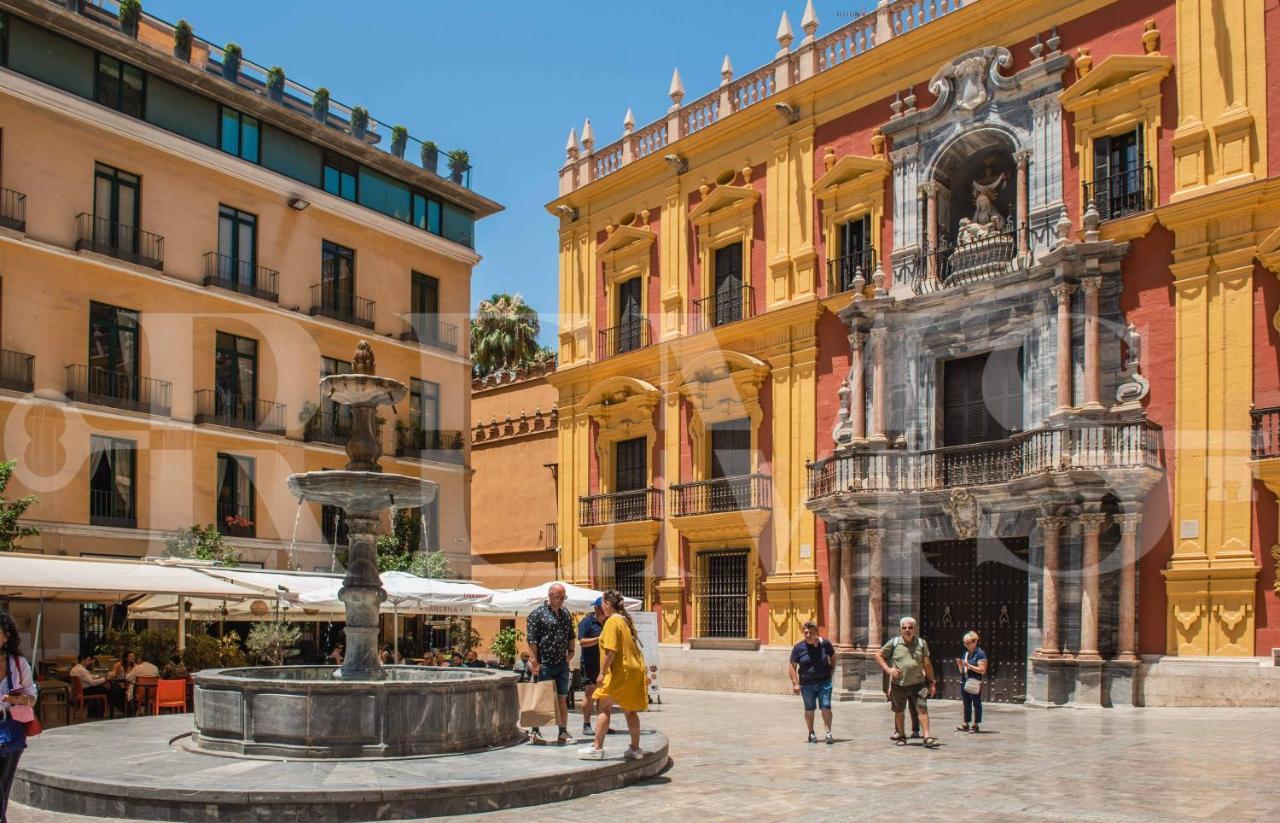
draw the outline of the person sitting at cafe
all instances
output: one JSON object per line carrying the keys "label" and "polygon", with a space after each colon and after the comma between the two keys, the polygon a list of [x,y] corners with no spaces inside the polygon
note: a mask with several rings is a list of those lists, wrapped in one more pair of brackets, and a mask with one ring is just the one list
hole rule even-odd
{"label": "person sitting at cafe", "polygon": [[392,644],[385,644],[382,648],[379,657],[381,663],[385,665],[391,665],[400,662],[399,657],[394,650]]}
{"label": "person sitting at cafe", "polygon": [[[71,668],[69,675],[72,679],[80,681],[83,695],[107,695],[106,679],[93,673],[93,669],[97,662],[95,656],[89,653],[82,652],[78,657],[76,665]],[[96,701],[90,705],[91,717],[101,718],[101,709]]]}
{"label": "person sitting at cafe", "polygon": [[126,651],[122,656],[112,667],[107,675],[107,680],[112,681],[116,681],[125,678],[137,663],[137,657],[134,651]]}
{"label": "person sitting at cafe", "polygon": [[472,650],[467,653],[465,661],[463,664],[465,667],[476,668],[486,668],[486,663],[478,658],[478,653],[474,650]]}
{"label": "person sitting at cafe", "polygon": [[336,665],[340,665],[343,663],[345,647],[343,643],[337,643],[327,656],[327,661],[332,664]]}
{"label": "person sitting at cafe", "polygon": [[451,654],[448,666],[459,667],[463,666],[464,661],[462,655],[456,651]]}
{"label": "person sitting at cafe", "polygon": [[163,679],[187,679],[189,675],[188,671],[183,663],[181,658],[178,654],[170,655],[169,661],[165,666],[161,675]]}
{"label": "person sitting at cafe", "polygon": [[126,702],[132,703],[134,692],[134,687],[138,678],[159,678],[160,672],[156,665],[148,661],[139,658],[138,660],[125,677],[127,683],[126,694]]}

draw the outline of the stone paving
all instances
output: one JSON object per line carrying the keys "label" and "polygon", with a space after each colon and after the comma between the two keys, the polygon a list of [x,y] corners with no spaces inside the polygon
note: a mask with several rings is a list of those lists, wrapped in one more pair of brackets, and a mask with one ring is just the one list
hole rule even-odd
{"label": "stone paving", "polygon": [[[989,705],[982,735],[973,736],[953,731],[961,716],[959,703],[936,700],[931,706],[940,748],[896,747],[888,740],[892,718],[885,704],[839,704],[835,707],[837,745],[809,745],[805,741],[798,697],[667,690],[642,722],[669,735],[674,766],[662,776],[628,788],[549,805],[478,816],[486,821],[638,819],[658,815],[680,820],[811,820],[872,818],[1018,820],[1159,821],[1176,820],[1253,821],[1280,819],[1280,709],[1164,709],[1035,710]],[[10,808],[10,823],[86,823],[87,818]]]}

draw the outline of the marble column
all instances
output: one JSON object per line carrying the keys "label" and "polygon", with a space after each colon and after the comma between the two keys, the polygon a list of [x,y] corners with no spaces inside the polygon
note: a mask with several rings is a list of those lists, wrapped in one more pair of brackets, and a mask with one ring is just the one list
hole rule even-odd
{"label": "marble column", "polygon": [[869,593],[867,620],[868,633],[867,648],[871,650],[879,649],[883,642],[884,573],[883,548],[884,529],[871,528],[866,533],[869,550],[869,569],[868,573]]}
{"label": "marble column", "polygon": [[1020,255],[1027,255],[1029,251],[1029,242],[1028,164],[1031,154],[1031,150],[1022,150],[1015,153],[1014,157],[1017,165],[1016,178],[1016,227],[1018,242],[1018,251]]}
{"label": "marble column", "polygon": [[1042,620],[1042,642],[1037,654],[1042,657],[1058,657],[1061,652],[1058,619],[1059,603],[1058,580],[1061,529],[1065,522],[1064,518],[1051,516],[1037,519],[1037,523],[1042,529],[1044,550],[1043,569]]}
{"label": "marble column", "polygon": [[866,441],[866,405],[865,354],[867,335],[859,330],[849,334],[851,349],[851,366],[852,392],[850,402],[850,410],[853,442],[858,443]]}
{"label": "marble column", "polygon": [[1126,513],[1117,516],[1121,533],[1121,565],[1118,603],[1119,615],[1119,632],[1117,653],[1117,659],[1127,661],[1136,661],[1136,582],[1137,536],[1143,515],[1135,513]]}
{"label": "marble column", "polygon": [[1081,280],[1081,286],[1084,296],[1084,364],[1083,407],[1092,410],[1101,410],[1100,395],[1099,308],[1099,291],[1101,284],[1101,277],[1088,277]]}
{"label": "marble column", "polygon": [[842,541],[839,608],[839,628],[840,648],[845,651],[853,650],[854,635],[853,620],[854,586],[857,538],[856,533],[847,533]]}
{"label": "marble column", "polygon": [[926,255],[927,275],[929,280],[936,281],[938,277],[938,229],[937,198],[940,184],[931,181],[921,185],[920,190],[926,197]]}
{"label": "marble column", "polygon": [[841,547],[843,540],[843,532],[829,532],[826,537],[828,552],[828,600],[826,625],[833,645],[842,645],[839,630],[839,593],[841,570]]}
{"label": "marble column", "polygon": [[887,397],[886,349],[888,334],[888,329],[882,326],[874,329],[870,332],[874,353],[873,396],[872,401],[872,427],[871,440],[880,443],[887,443],[886,425]]}
{"label": "marble column", "polygon": [[1052,287],[1051,291],[1057,301],[1057,407],[1054,413],[1063,413],[1071,409],[1073,403],[1072,380],[1073,369],[1072,358],[1071,297],[1075,288],[1073,284],[1062,282]]}
{"label": "marble column", "polygon": [[1088,512],[1079,516],[1083,534],[1083,543],[1080,629],[1080,645],[1077,660],[1100,660],[1098,636],[1099,610],[1099,571],[1100,533],[1107,518],[1107,514]]}

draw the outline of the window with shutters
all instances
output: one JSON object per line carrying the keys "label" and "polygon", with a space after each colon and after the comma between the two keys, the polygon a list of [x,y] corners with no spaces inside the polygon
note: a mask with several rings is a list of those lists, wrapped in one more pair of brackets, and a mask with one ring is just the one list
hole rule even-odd
{"label": "window with shutters", "polygon": [[1004,439],[1021,428],[1022,412],[1022,367],[1020,351],[1005,351],[979,355],[945,362],[943,378],[943,446],[958,446]]}
{"label": "window with shutters", "polygon": [[614,492],[638,491],[647,487],[647,466],[646,453],[648,440],[645,436],[617,442],[615,446],[615,465]]}
{"label": "window with shutters", "polygon": [[639,348],[642,344],[642,334],[641,325],[643,321],[642,297],[641,292],[643,278],[638,276],[622,282],[617,289],[617,313],[618,321],[616,350],[619,354]]}
{"label": "window with shutters", "polygon": [[852,288],[856,275],[861,272],[865,281],[870,282],[875,265],[874,252],[870,243],[870,215],[863,216],[840,224],[838,228],[839,240],[839,256],[831,261],[832,293],[846,291]]}
{"label": "window with shutters", "polygon": [[1094,171],[1091,198],[1102,220],[1116,219],[1151,209],[1151,168],[1145,161],[1142,125],[1132,130],[1121,134],[1096,138],[1093,144]]}
{"label": "window with shutters", "polygon": [[637,599],[642,602],[639,610],[647,609],[647,598],[645,570],[646,560],[645,556],[621,557],[612,556],[601,558],[600,574],[596,582],[598,588],[604,590],[615,589],[625,597]]}
{"label": "window with shutters", "polygon": [[714,311],[712,325],[717,326],[743,319],[744,290],[741,243],[734,243],[715,250]]}
{"label": "window with shutters", "polygon": [[712,479],[743,476],[751,474],[751,443],[750,420],[745,418],[713,424],[711,428],[711,448],[710,475]]}

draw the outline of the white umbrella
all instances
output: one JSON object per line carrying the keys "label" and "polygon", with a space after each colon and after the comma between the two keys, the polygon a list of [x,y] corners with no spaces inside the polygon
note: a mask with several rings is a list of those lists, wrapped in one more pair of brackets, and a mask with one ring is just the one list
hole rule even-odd
{"label": "white umbrella", "polygon": [[[421,578],[408,573],[391,571],[381,574],[382,586],[387,595],[384,607],[405,606],[428,612],[438,608],[447,613],[460,613],[459,608],[488,604],[495,593],[491,590],[471,582]],[[331,605],[341,605],[338,594],[342,586],[342,580],[328,580],[326,585],[302,593],[298,599],[304,604]]]}
{"label": "white umbrella", "polygon": [[[538,586],[514,590],[496,592],[488,607],[490,611],[513,612],[522,614],[530,612],[547,600],[548,589],[557,582],[552,581]],[[566,591],[566,601],[564,605],[569,611],[581,613],[591,611],[593,602],[603,594],[599,591],[561,582]],[[624,605],[629,609],[639,609],[642,604],[638,599],[624,597]]]}

